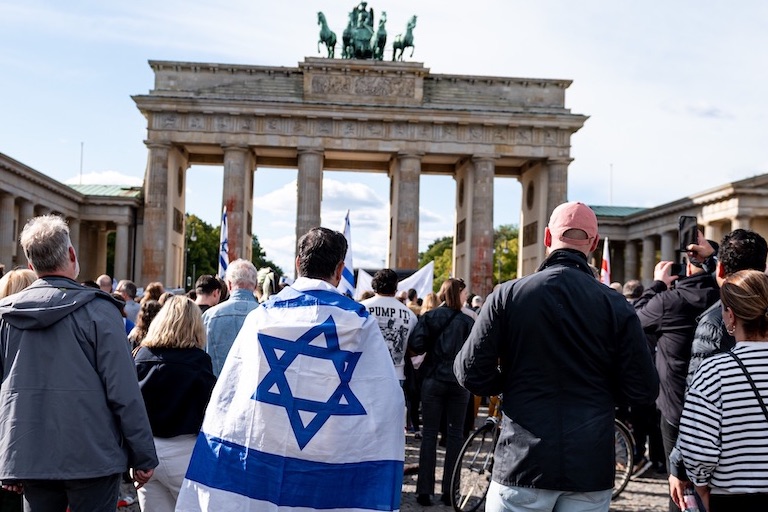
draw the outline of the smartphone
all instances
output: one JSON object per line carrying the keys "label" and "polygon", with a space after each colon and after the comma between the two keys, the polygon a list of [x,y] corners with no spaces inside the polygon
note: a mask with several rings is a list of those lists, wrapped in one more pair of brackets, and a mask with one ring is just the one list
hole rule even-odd
{"label": "smartphone", "polygon": [[689,245],[698,243],[698,229],[697,218],[694,216],[683,216],[685,215],[679,217],[679,252],[686,252]]}
{"label": "smartphone", "polygon": [[683,276],[685,271],[685,266],[681,263],[673,263],[670,267],[670,275],[674,275]]}

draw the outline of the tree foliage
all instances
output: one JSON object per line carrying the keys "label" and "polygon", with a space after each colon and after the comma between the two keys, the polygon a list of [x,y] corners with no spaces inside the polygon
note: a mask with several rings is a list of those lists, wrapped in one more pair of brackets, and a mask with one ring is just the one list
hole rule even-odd
{"label": "tree foliage", "polygon": [[[218,271],[218,262],[220,235],[220,226],[214,227],[192,214],[186,214],[186,234],[187,254],[185,275],[190,277],[191,284],[187,288],[191,288],[199,276],[207,274],[216,275]],[[257,269],[267,266],[272,267],[278,276],[283,274],[283,270],[267,258],[265,252],[260,244],[256,235],[252,235],[252,261]]]}
{"label": "tree foliage", "polygon": [[[517,226],[511,225],[501,225],[494,230],[493,266],[493,281],[494,285],[517,277],[517,267],[519,247],[519,230]],[[436,293],[443,281],[452,276],[453,262],[453,237],[448,236],[436,240],[423,252],[419,254],[419,269],[434,260],[434,281],[433,288]]]}

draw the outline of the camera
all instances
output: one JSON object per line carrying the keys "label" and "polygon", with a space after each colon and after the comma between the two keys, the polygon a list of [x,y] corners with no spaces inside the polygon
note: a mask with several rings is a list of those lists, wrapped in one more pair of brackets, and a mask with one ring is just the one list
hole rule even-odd
{"label": "camera", "polygon": [[681,277],[685,276],[686,269],[684,264],[680,263],[673,263],[670,267],[670,275],[677,275]]}

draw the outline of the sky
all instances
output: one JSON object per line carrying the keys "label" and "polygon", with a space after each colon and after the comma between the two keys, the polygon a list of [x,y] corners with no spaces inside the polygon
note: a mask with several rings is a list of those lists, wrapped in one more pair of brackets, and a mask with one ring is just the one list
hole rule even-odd
{"label": "sky", "polygon": [[[768,68],[762,56],[768,46],[768,2],[747,0],[736,3],[650,0],[645,2],[481,0],[470,2],[371,0],[376,16],[387,10],[389,41],[404,29],[409,16],[418,15],[412,61],[420,62],[433,73],[574,80],[566,95],[566,108],[589,117],[583,128],[572,136],[567,198],[594,205],[655,206],[732,181],[768,172],[767,99]],[[0,1],[0,152],[62,182],[140,184],[147,164],[146,121],[130,97],[152,90],[154,77],[147,61],[154,60],[295,67],[307,56],[317,56],[317,11],[324,12],[331,28],[340,35],[355,3],[326,0],[279,2],[259,0],[129,0]],[[375,269],[386,264],[389,184],[385,174],[325,171],[321,224],[341,231],[346,210],[350,210],[354,266]],[[285,270],[292,269],[296,206],[296,169],[258,169],[255,175],[254,230],[269,257]],[[454,216],[452,200],[456,188],[452,178],[423,176],[420,188],[420,251],[440,236],[452,235]],[[220,223],[222,167],[194,167],[187,172],[187,211],[216,226]],[[513,178],[495,179],[494,225],[519,224],[521,185]]]}

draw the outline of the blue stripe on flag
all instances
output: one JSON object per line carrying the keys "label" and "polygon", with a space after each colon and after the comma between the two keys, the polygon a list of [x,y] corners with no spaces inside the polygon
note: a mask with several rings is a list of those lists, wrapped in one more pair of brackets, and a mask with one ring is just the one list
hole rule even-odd
{"label": "blue stripe on flag", "polygon": [[246,496],[252,499],[266,501],[280,506],[313,508],[317,509],[354,508],[387,511],[400,509],[403,468],[403,461],[390,460],[349,463],[324,463],[279,456],[249,449],[231,442],[208,436],[201,432],[198,437],[186,478],[206,486]]}
{"label": "blue stripe on flag", "polygon": [[351,285],[354,281],[354,275],[351,269],[345,266],[344,267],[342,273],[343,278]]}
{"label": "blue stripe on flag", "polygon": [[323,290],[308,290],[301,291],[299,296],[293,297],[287,297],[281,292],[278,296],[273,296],[275,300],[269,300],[262,304],[268,308],[284,308],[314,306],[320,305],[337,307],[344,310],[354,312],[359,316],[363,318],[367,318],[369,313],[366,307],[350,298],[335,292]]}

